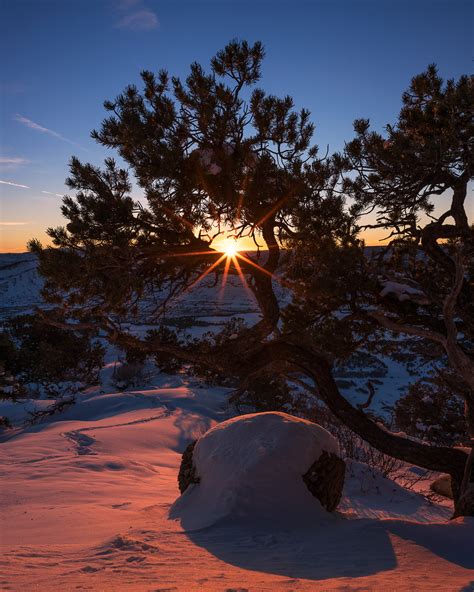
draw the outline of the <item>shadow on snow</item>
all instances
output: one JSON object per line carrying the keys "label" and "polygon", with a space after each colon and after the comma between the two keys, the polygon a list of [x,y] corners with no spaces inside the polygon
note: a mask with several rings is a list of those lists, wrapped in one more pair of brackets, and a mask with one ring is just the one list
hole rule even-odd
{"label": "shadow on snow", "polygon": [[391,570],[397,567],[397,558],[389,535],[410,541],[447,561],[467,569],[474,569],[474,529],[470,519],[446,524],[422,524],[393,520],[352,519],[339,521],[331,526],[278,530],[270,525],[252,526],[226,522],[198,531],[185,533],[193,543],[207,550],[221,560],[240,568],[294,578],[321,580],[340,577],[357,578]]}

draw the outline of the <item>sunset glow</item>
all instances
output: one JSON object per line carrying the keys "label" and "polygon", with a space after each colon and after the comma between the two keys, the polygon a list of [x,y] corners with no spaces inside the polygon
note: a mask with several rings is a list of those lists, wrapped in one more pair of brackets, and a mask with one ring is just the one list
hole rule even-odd
{"label": "sunset glow", "polygon": [[237,240],[233,239],[225,239],[220,243],[216,246],[216,250],[225,254],[229,258],[233,258],[240,250],[239,245]]}

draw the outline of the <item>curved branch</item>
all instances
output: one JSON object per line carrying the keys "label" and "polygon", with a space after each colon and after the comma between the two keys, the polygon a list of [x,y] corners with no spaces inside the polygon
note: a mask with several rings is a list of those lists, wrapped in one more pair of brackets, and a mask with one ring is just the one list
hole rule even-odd
{"label": "curved branch", "polygon": [[290,363],[295,369],[303,372],[315,382],[320,397],[334,415],[353,431],[370,444],[382,452],[398,459],[432,470],[446,472],[454,476],[457,483],[461,483],[463,476],[467,456],[463,451],[453,448],[430,446],[393,434],[379,426],[360,410],[355,408],[341,395],[332,375],[331,366],[321,354],[304,349],[298,346],[280,341],[276,341],[264,345],[258,355],[254,355],[247,365],[247,370],[254,372],[258,369],[283,363],[286,367]]}
{"label": "curved branch", "polygon": [[368,316],[372,318],[385,328],[396,333],[403,333],[427,339],[438,343],[445,348],[446,346],[446,337],[440,333],[410,325],[405,325],[397,322],[386,316],[384,313],[375,311],[368,313]]}

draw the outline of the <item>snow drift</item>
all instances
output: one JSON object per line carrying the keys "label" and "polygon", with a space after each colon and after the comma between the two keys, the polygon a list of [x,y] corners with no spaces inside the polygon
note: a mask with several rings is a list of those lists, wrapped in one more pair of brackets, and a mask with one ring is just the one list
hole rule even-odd
{"label": "snow drift", "polygon": [[[450,519],[449,501],[429,503],[423,495],[405,489],[361,463],[348,462],[343,497],[339,508],[344,520],[324,512],[305,487],[294,495],[311,512],[300,528],[288,519],[296,503],[291,499],[275,518],[262,525],[230,520],[219,527],[184,533],[182,524],[168,516],[178,491],[176,479],[182,453],[186,446],[228,416],[227,398],[230,389],[209,387],[184,375],[172,376],[158,374],[150,385],[121,393],[99,386],[78,395],[76,404],[33,425],[22,425],[30,410],[46,408],[53,401],[0,401],[0,414],[8,415],[15,427],[3,436],[0,446],[0,589],[58,592],[84,590],[141,592],[165,588],[183,592],[204,592],[244,589],[261,592],[367,590],[400,590],[408,588],[418,591],[471,591],[474,578],[474,519]],[[302,479],[286,474],[287,452],[293,463],[302,463],[298,433],[286,435],[286,451],[280,426],[257,432],[262,442],[278,434],[283,454],[274,468],[279,477],[268,499],[281,499],[290,478],[299,488]],[[179,504],[194,503],[204,480],[193,490],[189,487]],[[215,495],[213,491],[206,508],[211,521]],[[195,507],[197,513],[205,509],[204,495]],[[244,433],[239,443],[243,449],[249,442]]]}
{"label": "snow drift", "polygon": [[193,452],[193,461],[196,475],[201,481],[197,484],[191,484],[171,508],[170,517],[180,519],[184,528],[191,530],[203,528],[225,520],[264,522],[278,521],[293,526],[297,523],[320,525],[334,519],[310,492],[304,482],[303,476],[324,451],[338,455],[339,447],[334,437],[321,427],[311,422],[278,412],[268,412],[240,416],[224,422],[212,428],[198,440]]}

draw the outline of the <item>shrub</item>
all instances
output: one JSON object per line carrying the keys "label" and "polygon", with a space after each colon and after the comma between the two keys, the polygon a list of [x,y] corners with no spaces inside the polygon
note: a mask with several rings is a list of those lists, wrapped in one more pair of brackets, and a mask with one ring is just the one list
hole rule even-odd
{"label": "shrub", "polygon": [[282,411],[295,413],[295,403],[292,391],[285,380],[279,376],[272,376],[264,374],[247,381],[244,388],[236,390],[231,396],[230,401],[239,411],[243,407],[250,407],[257,412],[274,411]]}
{"label": "shrub", "polygon": [[129,363],[127,362],[120,365],[115,368],[113,377],[115,385],[121,390],[128,388],[131,386],[138,386],[143,379],[143,364],[140,362],[133,362]]}
{"label": "shrub", "polygon": [[[150,343],[156,341],[163,345],[178,347],[183,343],[175,331],[163,325],[156,330],[151,330],[147,332],[146,340]],[[171,354],[164,352],[157,352],[154,357],[156,365],[160,368],[161,371],[172,374],[177,372],[182,366],[182,360]]]}
{"label": "shrub", "polygon": [[462,443],[467,438],[466,425],[464,417],[464,403],[461,392],[467,388],[451,371],[445,370],[423,382],[419,381],[409,386],[408,393],[397,401],[395,408],[395,421],[399,429],[414,437],[437,445],[450,446]]}
{"label": "shrub", "polygon": [[0,348],[3,367],[15,377],[20,386],[33,383],[48,387],[61,382],[83,382],[89,384],[97,382],[99,370],[102,366],[105,351],[103,346],[93,342],[91,334],[72,330],[64,330],[44,323],[40,316],[32,314],[19,316],[9,320],[5,325],[0,342]]}

